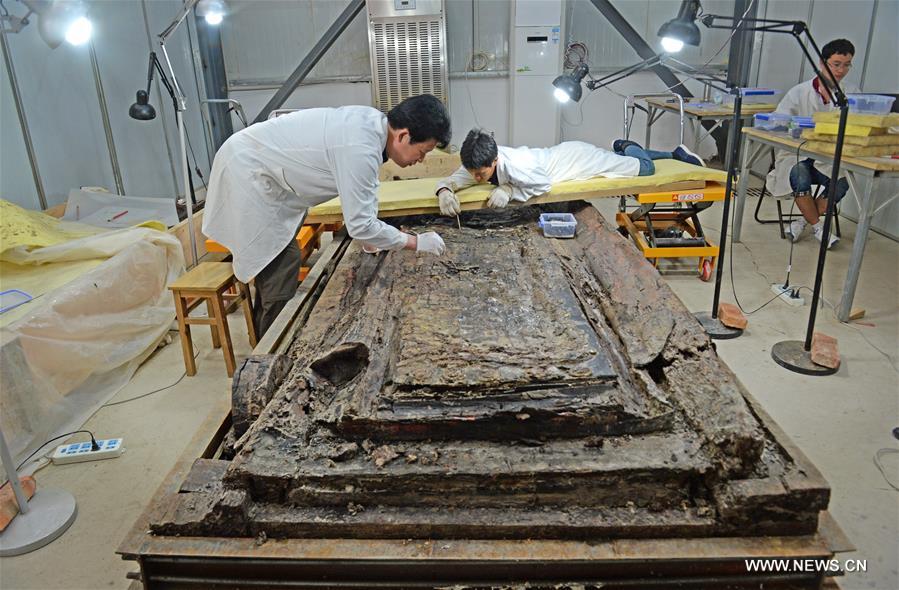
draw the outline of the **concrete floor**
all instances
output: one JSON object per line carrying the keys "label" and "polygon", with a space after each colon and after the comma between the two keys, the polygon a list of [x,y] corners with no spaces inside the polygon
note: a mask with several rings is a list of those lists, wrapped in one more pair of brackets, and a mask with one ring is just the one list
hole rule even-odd
{"label": "concrete floor", "polygon": [[[890,431],[899,421],[899,243],[872,233],[867,249],[855,305],[867,309],[864,320],[848,325],[837,322],[830,308],[818,312],[817,329],[838,338],[844,365],[835,376],[814,378],[783,370],[770,359],[770,348],[779,340],[804,338],[809,307],[795,308],[777,300],[749,316],[750,326],[742,338],[718,342],[718,351],[739,378],[827,478],[833,488],[830,510],[858,550],[840,557],[867,560],[867,573],[849,575],[840,581],[844,589],[876,588],[886,590],[899,588],[899,493],[891,489],[872,461],[879,448],[899,448]],[[100,410],[85,426],[99,437],[124,436],[127,454],[114,460],[63,466],[48,466],[37,474],[39,487],[62,487],[75,495],[80,510],[76,522],[62,538],[34,553],[0,560],[1,588],[127,588],[126,572],[137,570],[135,563],[122,561],[114,552],[212,407],[228,402],[229,384],[220,352],[211,348],[208,330],[195,327],[198,375],[182,379],[177,385],[138,400]],[[789,244],[779,239],[775,226],[744,222],[744,242],[734,247],[733,274],[740,302],[748,312],[772,298],[769,284],[783,277]],[[174,383],[184,371],[180,348],[176,342],[157,351],[112,402],[128,399]],[[692,264],[662,269],[673,289],[692,311],[709,310],[714,285],[697,280]],[[828,254],[823,294],[829,304],[838,301],[856,225],[843,221],[844,241]],[[792,284],[812,286],[817,244],[811,236],[795,246]],[[240,312],[229,318],[238,357],[250,353]],[[704,216],[705,226],[714,240],[720,223],[720,208],[715,207]],[[899,455],[884,457],[886,473],[899,484]],[[734,302],[729,272],[725,272],[721,301]],[[596,205],[612,219],[616,201],[606,199]]]}

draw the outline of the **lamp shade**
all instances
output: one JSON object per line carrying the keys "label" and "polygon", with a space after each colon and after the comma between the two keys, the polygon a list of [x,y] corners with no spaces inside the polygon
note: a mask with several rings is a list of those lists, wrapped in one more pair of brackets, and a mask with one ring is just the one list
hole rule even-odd
{"label": "lamp shade", "polygon": [[677,16],[663,24],[658,31],[658,36],[662,38],[662,44],[664,49],[669,52],[675,52],[680,50],[684,44],[695,46],[700,45],[701,34],[695,22],[697,14],[701,6],[699,0],[683,0]]}
{"label": "lamp shade", "polygon": [[553,84],[555,88],[554,95],[558,101],[564,103],[570,100],[576,102],[580,100],[582,96],[582,89],[581,82],[589,71],[587,64],[581,63],[573,70],[571,74],[564,74],[559,76],[554,79]]}
{"label": "lamp shade", "polygon": [[43,41],[52,49],[58,47],[64,40],[73,45],[81,45],[90,39],[92,31],[91,21],[87,17],[87,8],[82,0],[28,0],[23,3],[38,15],[38,32]]}
{"label": "lamp shade", "polygon": [[129,110],[129,116],[134,119],[141,120],[153,120],[156,116],[156,112],[154,107],[148,103],[148,92],[144,90],[138,90],[136,97],[136,103],[132,104]]}
{"label": "lamp shade", "polygon": [[196,7],[196,11],[197,15],[204,18],[209,25],[219,25],[222,21],[227,8],[223,0],[200,0]]}

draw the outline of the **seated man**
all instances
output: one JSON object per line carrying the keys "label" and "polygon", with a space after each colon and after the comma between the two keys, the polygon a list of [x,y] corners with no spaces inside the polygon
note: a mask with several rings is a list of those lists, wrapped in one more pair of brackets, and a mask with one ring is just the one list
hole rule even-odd
{"label": "seated man", "polygon": [[548,192],[554,183],[573,180],[583,180],[600,176],[615,178],[646,176],[654,173],[653,159],[675,159],[704,167],[704,161],[681,145],[672,152],[645,150],[635,142],[618,139],[613,145],[614,153],[584,142],[575,141],[567,142],[548,148],[514,148],[498,146],[490,133],[476,129],[469,132],[460,151],[462,166],[454,173],[437,184],[437,194],[441,212],[445,215],[458,215],[461,211],[460,203],[454,192],[475,184],[489,182],[495,186],[488,201],[488,207],[503,208],[512,200],[524,202],[532,197]]}
{"label": "seated man", "polygon": [[[812,225],[814,234],[820,243],[823,235],[823,219],[826,209],[830,179],[827,175],[830,171],[830,164],[816,164],[814,159],[808,158],[800,161],[794,151],[778,150],[775,155],[775,168],[768,174],[767,188],[774,195],[793,194],[796,206],[803,216],[791,222],[788,232],[793,242],[799,241],[807,225]],[[777,106],[776,112],[798,116],[811,116],[816,112],[833,110],[835,107],[827,84],[817,77],[802,83],[789,90]],[[844,39],[837,39],[826,44],[822,49],[822,55],[845,93],[859,92],[858,88],[842,81],[850,70],[855,49],[851,42]],[[848,190],[848,181],[841,177],[836,184],[836,199],[838,203]],[[812,185],[824,186],[817,199],[813,198],[811,191]],[[828,249],[840,240],[831,232]],[[818,66],[824,76],[828,75],[823,62]]]}

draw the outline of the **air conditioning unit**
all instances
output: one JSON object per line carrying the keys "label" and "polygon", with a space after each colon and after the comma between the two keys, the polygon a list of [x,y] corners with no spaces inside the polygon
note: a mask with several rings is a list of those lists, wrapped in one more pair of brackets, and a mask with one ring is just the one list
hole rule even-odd
{"label": "air conditioning unit", "polygon": [[446,52],[445,13],[444,0],[366,0],[369,25],[369,38],[372,74],[372,89],[373,105],[385,113],[407,97],[423,94],[432,94],[448,105],[448,64]]}

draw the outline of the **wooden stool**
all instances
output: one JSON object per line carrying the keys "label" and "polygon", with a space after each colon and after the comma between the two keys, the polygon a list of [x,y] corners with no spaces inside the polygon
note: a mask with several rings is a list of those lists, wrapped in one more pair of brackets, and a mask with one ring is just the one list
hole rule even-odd
{"label": "wooden stool", "polygon": [[[258,344],[253,325],[249,287],[238,281],[234,275],[231,263],[225,262],[203,262],[180,277],[168,287],[173,292],[187,376],[196,375],[196,367],[194,359],[190,324],[211,325],[213,348],[222,348],[228,376],[232,377],[235,370],[235,362],[226,314],[240,302],[243,308],[251,346]],[[208,318],[189,318],[189,312],[205,301],[207,306]]]}

